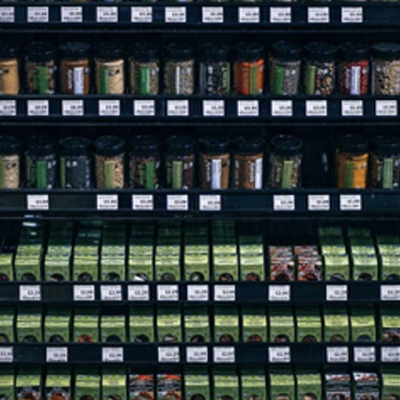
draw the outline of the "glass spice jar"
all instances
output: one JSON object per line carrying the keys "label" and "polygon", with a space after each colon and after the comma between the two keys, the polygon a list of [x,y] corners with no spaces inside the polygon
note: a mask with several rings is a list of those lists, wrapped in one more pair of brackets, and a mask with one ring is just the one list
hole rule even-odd
{"label": "glass spice jar", "polygon": [[353,134],[349,134],[339,138],[336,156],[337,188],[349,188],[362,189],[366,188],[367,180],[368,156],[368,141],[362,136]]}
{"label": "glass spice jar", "polygon": [[13,95],[18,94],[20,90],[19,77],[19,68],[18,47],[12,43],[0,42],[0,94],[5,95]]}
{"label": "glass spice jar", "polygon": [[155,189],[159,188],[160,176],[160,141],[154,137],[145,135],[135,137],[130,140],[131,151],[130,158],[130,187],[134,188]]}
{"label": "glass spice jar", "polygon": [[55,152],[55,142],[51,137],[45,136],[34,136],[29,138],[26,144],[27,148],[25,161],[26,171],[26,187],[31,188],[36,188],[51,189],[55,187],[56,181],[57,158]]}
{"label": "glass spice jar", "polygon": [[299,90],[301,59],[302,48],[298,45],[290,42],[280,41],[273,44],[272,47],[269,63],[270,83],[270,93],[273,95],[297,95]]}
{"label": "glass spice jar", "polygon": [[209,95],[229,95],[231,91],[231,67],[229,59],[229,48],[224,45],[214,45],[207,45],[203,48],[202,55],[199,66],[199,90],[200,94]]}
{"label": "glass spice jar", "polygon": [[15,137],[11,136],[0,136],[0,189],[18,189],[20,186],[20,170],[21,164],[20,160],[21,148],[21,143],[19,139]]}
{"label": "glass spice jar", "polygon": [[369,76],[369,48],[365,44],[348,42],[339,46],[339,56],[340,60],[339,67],[339,90],[340,94],[351,95],[364,95],[368,94]]}
{"label": "glass spice jar", "polygon": [[89,43],[72,42],[60,45],[61,55],[60,67],[61,81],[61,93],[66,94],[71,94],[80,95],[89,94],[90,90],[90,64],[89,55],[90,47]]}
{"label": "glass spice jar", "polygon": [[258,95],[263,93],[264,83],[264,71],[265,67],[264,58],[264,50],[262,45],[255,43],[242,43],[238,45],[237,52],[237,57],[234,66],[235,93],[242,95]]}
{"label": "glass spice jar", "polygon": [[201,152],[200,162],[201,178],[201,187],[204,189],[228,189],[230,181],[230,140],[223,137],[212,136],[208,137],[205,137],[200,140]]}
{"label": "glass spice jar", "polygon": [[131,48],[131,57],[129,58],[130,74],[130,94],[151,95],[157,95],[159,92],[159,77],[160,65],[158,52],[158,48],[150,43],[140,42],[142,43],[135,43]]}
{"label": "glass spice jar", "polygon": [[54,46],[46,42],[32,42],[28,49],[27,59],[25,67],[26,69],[26,77],[27,93],[32,94],[54,94],[56,85],[56,77],[55,50]]}
{"label": "glass spice jar", "polygon": [[105,42],[98,45],[96,49],[95,66],[96,90],[98,94],[123,94],[125,81],[124,72],[124,47],[118,43]]}
{"label": "glass spice jar", "polygon": [[124,173],[125,151],[125,147],[126,145],[124,140],[116,136],[102,136],[94,141],[95,163],[96,187],[102,189],[120,189],[124,188],[125,177]]}
{"label": "glass spice jar", "polygon": [[59,145],[60,143],[60,184],[61,188],[72,189],[88,189],[92,187],[91,176],[91,164],[90,149],[91,141],[84,137],[68,137],[60,140]]}
{"label": "glass spice jar", "polygon": [[304,93],[307,95],[329,95],[333,94],[335,87],[335,63],[336,47],[330,44],[321,42],[313,42],[306,45],[305,48],[306,56],[304,68]]}
{"label": "glass spice jar", "polygon": [[371,164],[371,176],[370,187],[374,188],[393,189],[398,189],[400,182],[400,141],[397,137],[380,136],[373,139],[372,143]]}
{"label": "glass spice jar", "polygon": [[190,137],[180,136],[172,136],[165,141],[167,147],[165,157],[165,164],[166,174],[165,187],[175,189],[190,189],[194,187],[195,173],[195,151],[196,141]]}
{"label": "glass spice jar", "polygon": [[177,43],[170,43],[166,49],[166,55],[164,69],[164,90],[166,94],[181,95],[190,95],[194,93],[195,84],[194,65],[194,54],[193,47],[187,44]]}
{"label": "glass spice jar", "polygon": [[259,137],[243,136],[234,141],[235,147],[235,153],[234,157],[235,165],[235,189],[263,189],[263,157],[265,144],[263,139]]}
{"label": "glass spice jar", "polygon": [[293,189],[301,187],[302,148],[303,142],[298,138],[288,135],[279,135],[271,139],[271,152],[269,162],[269,187],[272,189]]}

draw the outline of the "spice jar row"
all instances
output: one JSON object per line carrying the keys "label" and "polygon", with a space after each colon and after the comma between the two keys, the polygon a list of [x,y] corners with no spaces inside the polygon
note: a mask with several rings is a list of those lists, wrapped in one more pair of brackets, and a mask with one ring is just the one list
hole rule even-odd
{"label": "spice jar row", "polygon": [[109,42],[96,45],[93,63],[91,47],[88,43],[70,42],[59,46],[60,60],[57,67],[55,46],[46,42],[34,42],[29,45],[25,59],[25,88],[20,81],[21,60],[18,47],[11,43],[0,43],[0,94],[14,95],[23,92],[31,94],[54,94],[59,87],[59,94],[84,95],[92,93],[92,77],[96,94],[123,94],[156,95],[162,92],[171,95],[191,95],[197,92],[204,95],[259,95],[264,93],[289,96],[301,93],[308,95],[329,95],[336,93],[347,95],[364,95],[369,94],[400,95],[400,43],[379,43],[370,47],[364,44],[347,42],[337,47],[329,43],[311,42],[303,48],[297,44],[285,41],[273,43],[267,57],[264,45],[257,43],[241,43],[232,49],[225,45],[207,44],[197,51],[192,45],[181,42],[172,42],[166,45],[164,55],[155,44],[142,42],[133,44],[128,53],[122,44]]}

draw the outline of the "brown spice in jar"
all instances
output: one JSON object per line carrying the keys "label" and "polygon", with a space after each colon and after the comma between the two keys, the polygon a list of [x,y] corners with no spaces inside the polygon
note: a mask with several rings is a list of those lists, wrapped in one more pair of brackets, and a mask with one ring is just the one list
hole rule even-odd
{"label": "brown spice in jar", "polygon": [[19,66],[18,59],[0,59],[0,94],[11,95],[18,94],[20,89],[19,84]]}
{"label": "brown spice in jar", "polygon": [[61,60],[61,89],[62,93],[67,94],[89,94],[90,88],[90,65],[88,59],[84,59],[80,60]]}

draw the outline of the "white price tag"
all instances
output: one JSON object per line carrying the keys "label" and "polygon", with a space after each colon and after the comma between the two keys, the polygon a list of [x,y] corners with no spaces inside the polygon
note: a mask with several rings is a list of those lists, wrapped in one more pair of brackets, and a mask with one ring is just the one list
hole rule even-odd
{"label": "white price tag", "polygon": [[238,100],[237,105],[237,112],[239,117],[246,117],[259,116],[259,101],[257,100]]}
{"label": "white price tag", "polygon": [[27,195],[27,209],[30,210],[49,210],[49,195]]}
{"label": "white price tag", "polygon": [[274,211],[294,211],[295,209],[295,196],[293,195],[274,195],[273,198],[273,207]]}
{"label": "white price tag", "polygon": [[280,116],[293,116],[293,104],[292,100],[272,100],[271,107],[271,115],[279,117]]}
{"label": "white price tag", "polygon": [[135,100],[134,103],[134,115],[137,116],[155,116],[155,101],[153,100]]}
{"label": "white price tag", "polygon": [[168,23],[186,23],[186,7],[166,7],[165,10],[165,22]]}
{"label": "white price tag", "polygon": [[236,297],[236,293],[235,286],[233,285],[215,285],[214,288],[214,300],[217,301],[235,301]]}
{"label": "white price tag", "polygon": [[270,10],[270,23],[291,23],[292,21],[292,16],[291,11],[292,11],[291,7],[271,7]]}
{"label": "white price tag", "polygon": [[381,361],[384,362],[392,362],[399,363],[400,361],[400,347],[382,347],[381,350]]}
{"label": "white price tag", "polygon": [[270,285],[268,294],[269,293],[268,297],[269,301],[290,301],[291,295],[290,285]]}
{"label": "white price tag", "polygon": [[14,361],[13,354],[13,347],[0,347],[0,363],[11,363]]}
{"label": "white price tag", "polygon": [[308,210],[311,211],[329,211],[330,209],[330,196],[328,195],[308,195]]}
{"label": "white price tag", "polygon": [[341,105],[341,112],[342,116],[363,116],[363,101],[361,100],[342,100]]}
{"label": "white price tag", "polygon": [[16,102],[15,100],[0,100],[0,116],[15,116],[17,115]]}
{"label": "white price tag", "polygon": [[327,116],[328,114],[327,101],[325,100],[307,100],[306,103],[306,117]]}
{"label": "white price tag", "polygon": [[15,8],[11,6],[12,7],[0,7],[0,23],[14,23],[15,21]]}
{"label": "white price tag", "polygon": [[224,21],[224,11],[223,7],[202,7],[202,22],[205,23],[223,23]]}
{"label": "white price tag", "polygon": [[101,300],[104,301],[122,301],[122,290],[121,285],[104,285],[102,286],[101,287]]}
{"label": "white price tag", "polygon": [[187,347],[186,350],[186,361],[189,363],[207,363],[208,361],[208,348],[204,346],[200,346],[202,347]]}
{"label": "white price tag", "polygon": [[329,23],[330,21],[330,16],[329,7],[308,7],[307,11],[308,23]]}
{"label": "white price tag", "polygon": [[209,289],[207,285],[188,285],[187,288],[187,300],[190,301],[208,301],[209,299]]}
{"label": "white price tag", "polygon": [[97,210],[118,210],[118,195],[97,195]]}
{"label": "white price tag", "polygon": [[47,100],[28,100],[28,116],[48,116],[49,114],[49,101]]}
{"label": "white price tag", "polygon": [[375,347],[370,346],[372,347],[355,347],[354,350],[354,361],[358,363],[371,362],[376,362],[376,358]]}
{"label": "white price tag", "polygon": [[200,211],[221,211],[221,196],[219,195],[200,195],[199,198],[199,205]]}
{"label": "white price tag", "polygon": [[347,301],[348,299],[348,289],[347,285],[327,285],[326,288],[326,300],[329,301]]}
{"label": "white price tag", "polygon": [[272,363],[290,363],[291,361],[291,355],[290,348],[286,346],[284,347],[270,347],[269,350],[269,362]]}
{"label": "white price tag", "polygon": [[398,114],[398,104],[397,100],[376,100],[375,105],[375,115],[378,116],[397,116]]}
{"label": "white price tag", "polygon": [[203,100],[203,116],[224,116],[225,114],[225,104],[224,100]]}
{"label": "white price tag", "polygon": [[341,22],[344,23],[362,23],[363,21],[363,11],[362,7],[342,7],[341,10]]}
{"label": "white price tag", "polygon": [[99,116],[119,116],[120,114],[120,101],[118,100],[99,100]]}
{"label": "white price tag", "polygon": [[83,22],[83,11],[81,6],[73,6],[69,7],[61,7],[61,22],[64,23],[79,23]]}
{"label": "white price tag", "polygon": [[340,195],[340,210],[343,211],[358,211],[362,210],[362,204],[361,195]]}
{"label": "white price tag", "polygon": [[153,21],[153,11],[152,7],[144,6],[146,7],[131,7],[131,22],[134,23],[152,23]]}
{"label": "white price tag", "polygon": [[49,21],[49,8],[45,6],[41,6],[39,7],[28,7],[27,15],[27,19],[28,23],[48,23]]}
{"label": "white price tag", "polygon": [[189,207],[189,200],[188,195],[167,195],[167,210],[170,211],[188,211]]}
{"label": "white price tag", "polygon": [[65,116],[83,116],[84,114],[84,105],[83,100],[62,100],[62,115]]}
{"label": "white price tag", "polygon": [[94,285],[74,285],[73,289],[73,293],[74,301],[94,301],[95,299],[95,289]]}
{"label": "white price tag", "polygon": [[189,116],[189,101],[187,100],[168,100],[167,103],[167,115],[170,116]]}
{"label": "white price tag", "polygon": [[121,347],[106,347],[102,348],[102,361],[105,362],[123,362],[124,360],[124,349]]}
{"label": "white price tag", "polygon": [[128,300],[131,301],[149,301],[150,299],[150,294],[149,285],[129,285],[128,288]]}
{"label": "white price tag", "polygon": [[149,211],[154,209],[154,199],[153,195],[132,195],[132,206],[133,210],[144,211]]}
{"label": "white price tag", "polygon": [[46,349],[46,361],[49,362],[65,363],[68,362],[68,348],[66,347],[50,347]]}
{"label": "white price tag", "polygon": [[19,288],[19,300],[22,301],[41,301],[42,296],[41,295],[41,289],[40,285],[21,285]]}
{"label": "white price tag", "polygon": [[235,348],[233,347],[214,347],[213,352],[213,357],[214,363],[235,363]]}
{"label": "white price tag", "polygon": [[238,17],[239,23],[260,23],[260,8],[258,7],[239,7],[238,13]]}
{"label": "white price tag", "polygon": [[340,346],[342,347],[328,347],[327,350],[327,359],[328,363],[348,363],[349,361],[349,352],[348,347],[344,347]]}
{"label": "white price tag", "polygon": [[179,294],[178,285],[158,285],[157,288],[157,300],[160,301],[178,301],[179,299]]}
{"label": "white price tag", "polygon": [[175,346],[171,347],[158,347],[158,362],[173,363],[179,363],[180,361],[180,352],[179,347]]}
{"label": "white price tag", "polygon": [[114,6],[110,7],[97,7],[96,10],[96,21],[99,23],[113,23],[118,22],[118,8]]}
{"label": "white price tag", "polygon": [[380,288],[380,297],[381,301],[399,301],[400,299],[400,285],[382,285]]}

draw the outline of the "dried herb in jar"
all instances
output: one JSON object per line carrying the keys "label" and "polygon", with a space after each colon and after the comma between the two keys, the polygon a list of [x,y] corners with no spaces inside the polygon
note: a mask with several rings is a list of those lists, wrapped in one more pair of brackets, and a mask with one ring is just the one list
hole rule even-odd
{"label": "dried herb in jar", "polygon": [[19,77],[19,67],[18,48],[15,44],[1,42],[0,45],[0,94],[7,95],[13,95],[18,94],[20,90]]}
{"label": "dried herb in jar", "polygon": [[20,186],[20,163],[21,143],[19,139],[12,136],[0,136],[0,189],[18,189]]}

